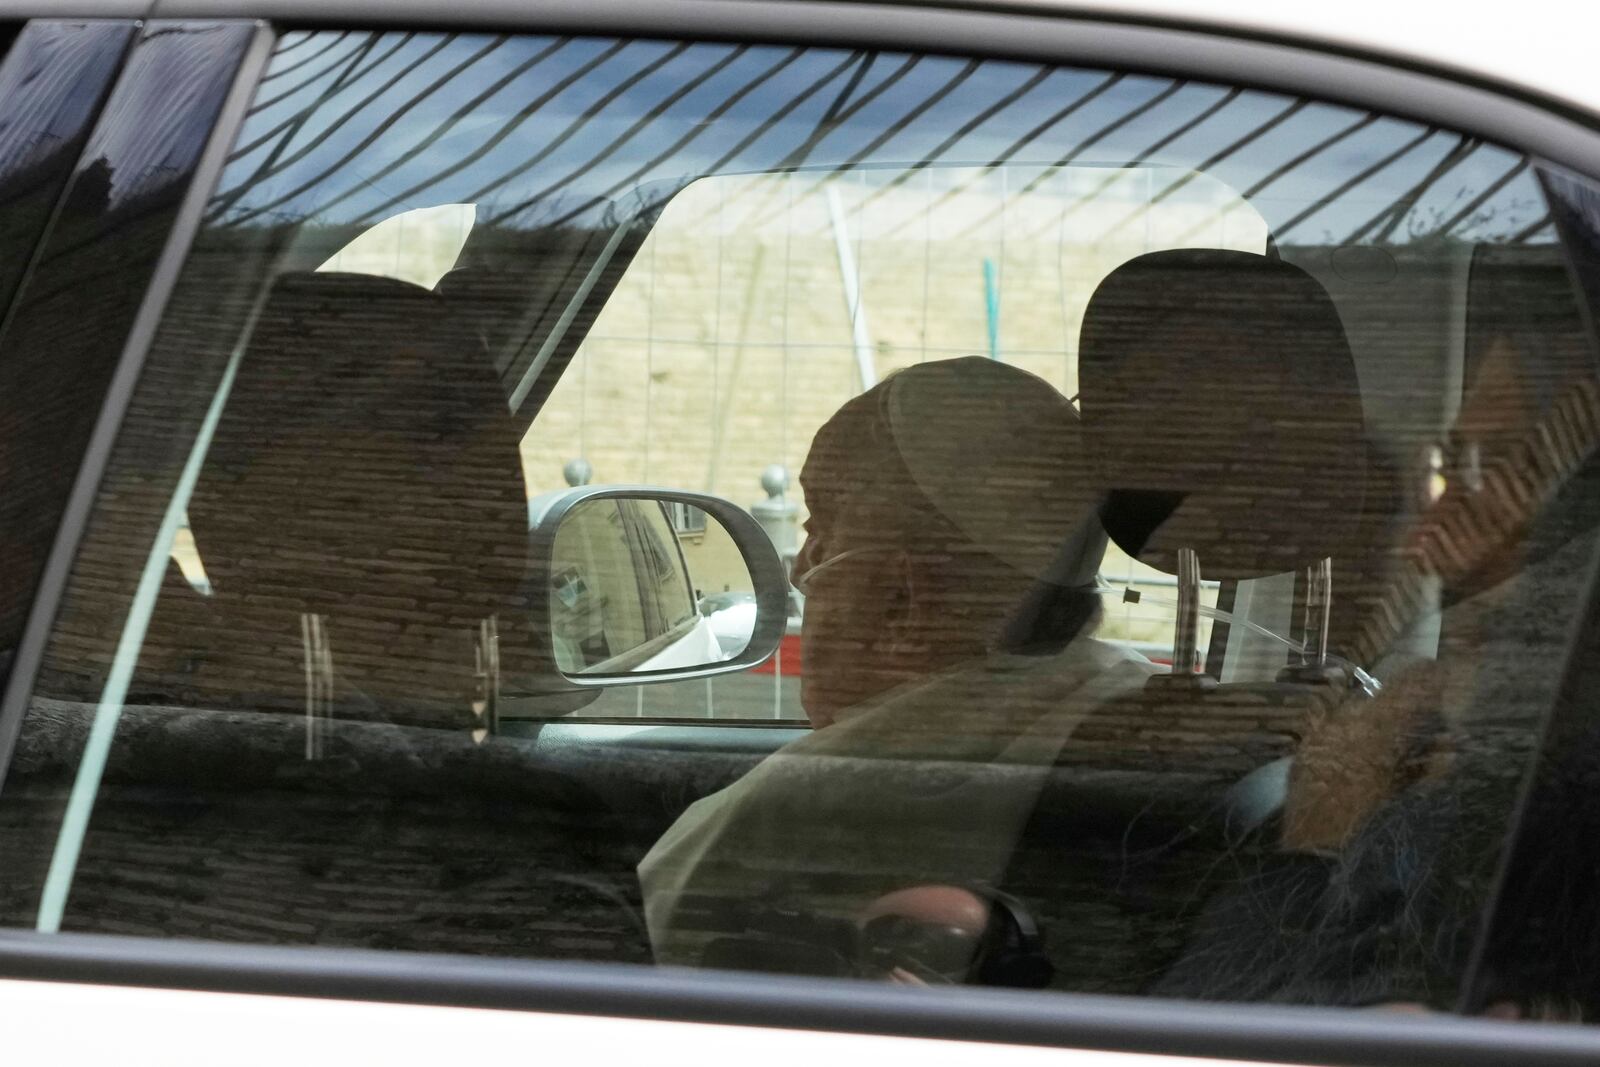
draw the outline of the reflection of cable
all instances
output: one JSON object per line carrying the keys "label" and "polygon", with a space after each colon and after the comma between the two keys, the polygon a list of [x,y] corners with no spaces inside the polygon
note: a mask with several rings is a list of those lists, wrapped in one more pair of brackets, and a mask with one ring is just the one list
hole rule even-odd
{"label": "reflection of cable", "polygon": [[[1281,635],[1261,625],[1239,617],[1223,609],[1199,605],[1199,613],[1214,620],[1221,621],[1231,626],[1240,626],[1285,646],[1297,654],[1305,656],[1307,649],[1303,643]],[[1350,661],[1330,652],[1326,657],[1329,662],[1347,670],[1368,696],[1374,696],[1383,688],[1382,683],[1370,674]],[[1177,609],[1177,600],[1140,592],[1137,602],[1161,605]],[[1109,585],[1097,576],[1095,590],[1101,596],[1125,597],[1125,593]]]}

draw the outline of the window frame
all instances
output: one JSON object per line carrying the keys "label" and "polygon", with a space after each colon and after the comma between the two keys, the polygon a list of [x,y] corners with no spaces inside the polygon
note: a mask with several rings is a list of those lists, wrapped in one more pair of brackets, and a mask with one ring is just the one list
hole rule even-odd
{"label": "window frame", "polygon": [[[455,959],[387,952],[201,944],[133,938],[9,931],[0,940],[0,977],[538,1010],[1112,1050],[1326,1064],[1591,1063],[1600,1055],[1600,1029],[1531,1023],[1505,1024],[1451,1016],[1422,1018],[1367,1012],[959,989],[937,997],[888,986],[604,965]],[[1600,131],[1593,118],[1526,92],[1429,65],[1268,37],[1027,9],[966,11],[930,4],[694,0],[646,7],[592,0],[547,0],[536,7],[498,0],[437,17],[426,0],[402,0],[381,9],[353,0],[156,0],[148,14],[162,17],[275,18],[301,25],[564,31],[870,46],[1118,68],[1298,93],[1473,132],[1590,178],[1600,177]],[[276,37],[261,22],[221,112],[120,361],[29,618],[0,717],[0,741],[15,730],[102,472],[161,312],[213,184]],[[1593,594],[1576,622],[1588,633],[1600,620]]]}

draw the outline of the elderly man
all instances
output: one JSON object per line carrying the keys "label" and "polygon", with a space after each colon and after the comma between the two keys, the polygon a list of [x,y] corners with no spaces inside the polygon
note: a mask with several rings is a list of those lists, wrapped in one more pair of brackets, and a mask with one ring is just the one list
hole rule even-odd
{"label": "elderly man", "polygon": [[[1153,671],[1143,659],[1088,636],[1100,617],[1095,577],[1105,545],[1070,403],[1043,380],[1002,363],[972,357],[912,366],[845,404],[817,434],[801,476],[810,516],[794,579],[806,597],[803,705],[816,731],[770,757],[737,783],[689,808],[639,865],[657,962],[691,964],[713,961],[799,971],[828,969],[812,950],[819,937],[847,957],[854,923],[883,917],[882,898],[914,886],[971,887],[981,896],[998,882],[1056,755],[1084,715]],[[788,932],[741,961],[727,945],[754,945],[775,915]],[[947,926],[977,936],[970,918],[956,915]],[[914,896],[894,897],[915,913],[929,902]]]}

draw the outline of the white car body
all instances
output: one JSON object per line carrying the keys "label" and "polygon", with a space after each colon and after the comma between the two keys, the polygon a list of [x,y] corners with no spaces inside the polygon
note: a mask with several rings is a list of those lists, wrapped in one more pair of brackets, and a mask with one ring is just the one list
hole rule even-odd
{"label": "white car body", "polygon": [[[1241,1061],[838,1032],[583,1014],[385,1003],[323,995],[302,997],[179,990],[134,985],[0,979],[0,1015],[5,1019],[3,1047],[7,1062],[164,1067],[384,1064],[388,1067],[422,1067],[469,1058],[476,1063],[604,1063],[636,1060],[656,1066],[848,1064],[995,1065],[1069,1064],[1073,1067],[1152,1067],[1207,1064],[1220,1067]],[[1131,22],[1294,44],[1304,49],[1370,57],[1379,64],[1415,64],[1558,105],[1600,126],[1600,67],[1595,54],[1600,7],[1541,2],[1500,6],[1360,0],[1312,5],[1268,0],[969,0],[964,4],[930,3],[930,8],[1018,12]],[[212,8],[225,17],[274,17],[275,3],[155,1],[152,15],[195,17]],[[723,620],[701,620],[694,630],[692,646],[670,648],[645,668],[721,657],[716,636]],[[602,0],[594,6],[603,28],[619,27],[628,10],[714,12],[715,0],[614,3]],[[381,12],[386,21],[452,21],[457,5],[401,0]],[[1515,1043],[1528,1025],[1455,1021],[1453,1025]],[[482,6],[488,13],[525,6],[492,1]],[[1374,1025],[1412,1025],[1398,1016]],[[828,20],[828,5],[819,4],[815,19]],[[1511,10],[1522,29],[1506,25]],[[910,8],[897,17],[917,18]]]}
{"label": "white car body", "polygon": [[1021,0],[1012,6],[1061,13],[1081,13],[1293,40],[1313,48],[1329,48],[1450,70],[1470,79],[1495,81],[1553,98],[1572,108],[1600,117],[1600,70],[1594,63],[1594,35],[1600,16],[1584,4],[1542,1],[1516,5],[1514,10],[1481,4],[1451,4],[1430,0],[1351,0],[1336,4],[1282,3],[1263,0]]}
{"label": "white car body", "polygon": [[8,1051],[22,1062],[119,1065],[125,1067],[278,1067],[281,1063],[431,1065],[456,1060],[467,1044],[476,1063],[495,1064],[570,1062],[624,1062],[647,1051],[654,1067],[702,1067],[759,1063],[769,1067],[807,1067],[819,1063],[876,1063],[913,1061],[924,1067],[964,1067],[978,1058],[994,1067],[1178,1067],[1185,1062],[1242,1067],[1241,1061],[1189,1060],[1130,1053],[1061,1050],[1038,1047],[575,1015],[198,992],[0,981],[0,1003],[6,1006]]}
{"label": "white car body", "polygon": [[697,667],[705,664],[719,662],[727,657],[712,620],[702,617],[698,617],[687,633],[657,654],[641,663],[637,669],[642,671]]}

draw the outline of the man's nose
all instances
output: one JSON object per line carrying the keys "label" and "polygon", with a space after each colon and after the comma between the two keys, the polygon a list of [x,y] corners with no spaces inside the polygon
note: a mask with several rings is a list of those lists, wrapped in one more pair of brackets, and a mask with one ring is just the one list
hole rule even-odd
{"label": "man's nose", "polygon": [[817,553],[816,538],[808,535],[801,544],[794,557],[790,576],[791,580],[815,566]]}

